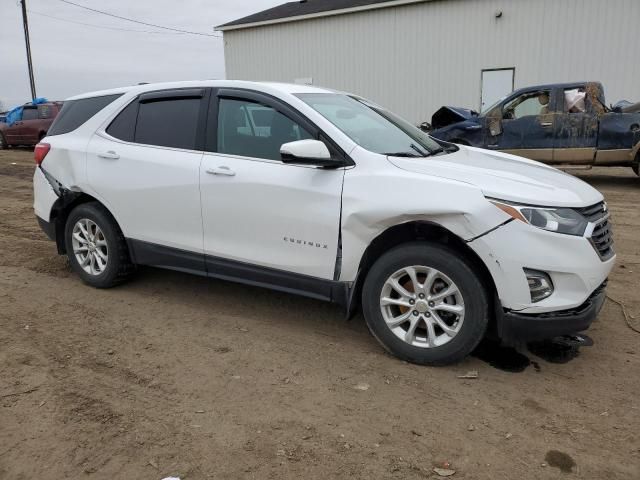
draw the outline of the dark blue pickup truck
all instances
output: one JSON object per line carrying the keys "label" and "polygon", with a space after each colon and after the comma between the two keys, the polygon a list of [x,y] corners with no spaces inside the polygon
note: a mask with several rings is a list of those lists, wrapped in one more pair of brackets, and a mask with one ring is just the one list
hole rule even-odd
{"label": "dark blue pickup truck", "polygon": [[550,164],[568,165],[629,166],[639,175],[640,151],[640,105],[623,102],[612,108],[605,106],[603,85],[598,82],[575,82],[570,83],[543,85],[519,89],[498,102],[481,114],[467,109],[452,107],[443,107],[433,115],[431,125],[422,123],[421,128],[430,130],[430,136],[447,141],[511,153]]}

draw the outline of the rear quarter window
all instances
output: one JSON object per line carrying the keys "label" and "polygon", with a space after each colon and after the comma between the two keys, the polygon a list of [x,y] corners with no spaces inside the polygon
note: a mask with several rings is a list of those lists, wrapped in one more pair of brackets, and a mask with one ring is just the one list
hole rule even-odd
{"label": "rear quarter window", "polygon": [[122,94],[110,95],[67,101],[64,104],[60,112],[55,119],[48,132],[48,136],[65,134],[75,130],[112,102],[119,98]]}

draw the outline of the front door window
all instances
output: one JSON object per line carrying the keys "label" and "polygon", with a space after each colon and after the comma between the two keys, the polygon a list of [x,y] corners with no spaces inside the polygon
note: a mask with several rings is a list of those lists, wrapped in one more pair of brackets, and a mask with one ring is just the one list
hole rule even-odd
{"label": "front door window", "polygon": [[270,107],[261,105],[250,101],[222,98],[219,104],[217,144],[219,153],[270,160],[280,160],[280,147],[285,143],[306,139],[313,139],[312,135],[295,122],[280,112]]}

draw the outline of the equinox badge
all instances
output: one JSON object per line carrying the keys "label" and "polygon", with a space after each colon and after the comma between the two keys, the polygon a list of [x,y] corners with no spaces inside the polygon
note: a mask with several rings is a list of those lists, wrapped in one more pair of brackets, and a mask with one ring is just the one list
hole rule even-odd
{"label": "equinox badge", "polygon": [[289,237],[284,236],[286,237],[283,238],[285,242],[287,242],[302,245],[306,245],[318,248],[328,249],[328,245],[315,242],[311,242],[304,240],[296,239]]}

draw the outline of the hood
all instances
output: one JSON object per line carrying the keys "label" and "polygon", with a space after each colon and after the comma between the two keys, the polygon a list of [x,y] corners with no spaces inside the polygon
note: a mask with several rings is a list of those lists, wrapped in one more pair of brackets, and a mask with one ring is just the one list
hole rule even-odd
{"label": "hood", "polygon": [[636,104],[630,104],[632,103],[628,102],[629,104],[625,106],[622,107],[622,112],[625,113],[640,113],[640,102],[634,103]]}
{"label": "hood", "polygon": [[479,117],[478,113],[472,110],[458,107],[444,106],[433,114],[431,124],[432,128],[435,129],[441,128],[451,124]]}
{"label": "hood", "polygon": [[582,180],[547,165],[513,155],[470,147],[460,146],[457,152],[434,157],[420,158],[409,158],[389,157],[389,161],[397,167],[409,171],[471,184],[480,188],[485,196],[530,205],[560,207],[583,207],[595,204],[603,200],[602,194]]}

